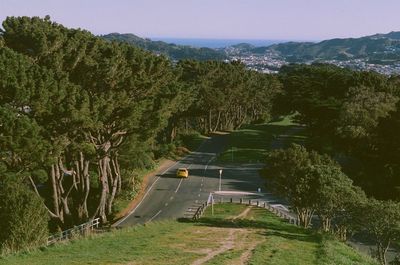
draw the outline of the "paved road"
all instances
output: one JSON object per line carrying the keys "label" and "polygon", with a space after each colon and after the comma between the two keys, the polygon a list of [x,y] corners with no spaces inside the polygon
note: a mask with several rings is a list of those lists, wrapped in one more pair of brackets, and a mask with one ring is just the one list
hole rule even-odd
{"label": "paved road", "polygon": [[[116,225],[121,227],[144,223],[156,220],[167,219],[173,219],[193,216],[194,212],[201,204],[207,200],[210,193],[219,189],[219,169],[223,169],[221,190],[257,191],[258,187],[264,187],[262,179],[258,175],[258,171],[262,165],[251,165],[253,164],[230,166],[226,166],[215,164],[215,158],[218,153],[224,150],[227,139],[227,135],[217,135],[205,141],[200,148],[172,166],[164,172],[160,172],[151,182],[143,199],[131,213],[119,221]],[[180,167],[188,167],[190,176],[187,179],[177,178],[175,176],[176,169]]]}
{"label": "paved road", "polygon": [[[220,164],[215,162],[216,155],[224,150],[227,140],[228,135],[217,135],[204,142],[200,148],[172,166],[164,172],[160,172],[151,182],[143,199],[133,211],[124,218],[117,222],[116,226],[121,227],[144,223],[164,219],[174,219],[184,217],[192,217],[196,209],[207,200],[210,192],[214,192],[219,190],[219,169],[223,169],[221,185],[221,190],[226,191],[257,192],[260,187],[262,192],[260,195],[238,195],[214,196],[220,200],[220,198],[227,200],[232,196],[236,201],[240,198],[246,199],[258,199],[262,201],[267,201],[271,204],[283,204],[283,202],[265,191],[265,182],[259,175],[258,171],[262,168],[263,164]],[[188,167],[190,176],[186,179],[176,178],[175,173],[178,167]],[[280,140],[275,140],[274,145]],[[278,148],[275,145],[271,148]]]}

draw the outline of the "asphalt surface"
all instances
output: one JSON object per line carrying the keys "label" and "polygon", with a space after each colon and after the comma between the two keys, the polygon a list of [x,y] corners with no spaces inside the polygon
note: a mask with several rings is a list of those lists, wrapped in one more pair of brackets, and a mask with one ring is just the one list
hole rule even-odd
{"label": "asphalt surface", "polygon": [[[257,192],[259,187],[263,191],[265,186],[264,181],[257,173],[263,164],[245,164],[235,165],[219,164],[215,162],[216,155],[224,150],[227,140],[228,135],[217,135],[204,142],[196,152],[193,152],[180,161],[175,164],[165,171],[161,172],[152,179],[142,200],[132,212],[116,223],[116,227],[124,227],[159,220],[183,218],[191,218],[199,206],[209,198],[210,193],[219,190],[219,170],[222,169],[221,184],[221,190],[226,191]],[[176,178],[176,170],[181,167],[185,167],[189,169],[189,178]],[[244,199],[261,197],[256,195],[227,195],[225,199],[229,197],[243,197]]]}

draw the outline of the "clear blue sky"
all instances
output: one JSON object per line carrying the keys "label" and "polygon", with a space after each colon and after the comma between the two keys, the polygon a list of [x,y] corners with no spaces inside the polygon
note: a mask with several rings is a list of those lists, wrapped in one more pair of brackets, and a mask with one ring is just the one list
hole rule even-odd
{"label": "clear blue sky", "polygon": [[89,30],[95,34],[104,34],[112,32],[133,33],[143,37],[209,38],[274,39],[318,40],[339,37],[356,37],[378,33],[385,33],[391,31],[400,31],[400,0],[113,0],[13,0],[0,0],[0,21],[4,20],[6,16],[41,16],[50,15],[52,19],[66,26],[75,28],[79,27]]}

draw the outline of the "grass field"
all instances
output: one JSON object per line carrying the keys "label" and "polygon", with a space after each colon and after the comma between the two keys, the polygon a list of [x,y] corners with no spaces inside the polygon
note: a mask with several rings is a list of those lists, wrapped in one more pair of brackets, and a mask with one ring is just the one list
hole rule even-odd
{"label": "grass field", "polygon": [[211,216],[210,209],[207,209],[205,216],[196,223],[187,220],[155,222],[144,226],[139,226],[115,231],[42,249],[37,251],[4,257],[0,259],[0,265],[27,264],[58,264],[142,264],[146,265],[171,264],[271,264],[333,264],[337,265],[344,264],[375,264],[374,262],[358,253],[346,245],[323,235],[299,228],[284,222],[263,209],[234,204],[221,204],[214,207],[214,216]]}
{"label": "grass field", "polygon": [[[228,163],[245,163],[260,162],[264,160],[266,154],[271,148],[271,143],[281,135],[285,138],[285,133],[292,130],[294,128],[298,127],[298,124],[294,123],[291,116],[286,116],[279,120],[265,124],[247,125],[238,130],[232,132],[229,136],[228,144],[226,150],[218,156],[218,161]],[[292,142],[301,141],[305,139],[305,136],[301,134],[293,134],[285,140]]]}

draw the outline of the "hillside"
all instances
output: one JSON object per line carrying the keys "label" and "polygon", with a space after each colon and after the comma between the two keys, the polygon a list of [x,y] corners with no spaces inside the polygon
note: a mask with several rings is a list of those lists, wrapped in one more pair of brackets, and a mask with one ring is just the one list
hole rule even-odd
{"label": "hillside", "polygon": [[214,216],[211,216],[209,207],[205,216],[197,222],[192,222],[187,220],[154,222],[144,226],[137,226],[108,233],[81,240],[76,240],[66,244],[62,244],[25,254],[10,256],[0,259],[0,263],[9,265],[18,264],[112,264],[147,264],[151,265],[166,264],[261,264],[300,264],[304,265],[313,264],[344,264],[361,265],[375,264],[372,260],[358,253],[350,247],[331,238],[289,224],[271,214],[264,209],[235,204],[221,204],[214,207]]}
{"label": "hillside", "polygon": [[146,50],[151,51],[158,54],[163,54],[169,57],[174,60],[190,59],[201,60],[222,60],[227,59],[226,55],[222,52],[214,49],[208,48],[197,48],[189,46],[171,44],[161,41],[154,41],[147,39],[141,38],[133,34],[127,34],[111,33],[100,37],[110,41],[115,41],[126,42],[133,45],[140,47]]}
{"label": "hillside", "polygon": [[228,55],[248,54],[261,55],[273,54],[286,60],[292,62],[299,62],[319,60],[338,60],[365,59],[375,63],[388,64],[400,61],[400,32],[391,32],[387,34],[379,34],[358,38],[331,39],[322,41],[317,43],[309,42],[287,42],[264,47],[254,47],[242,44],[226,48],[225,51]]}

